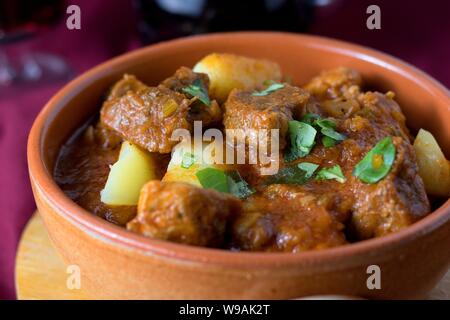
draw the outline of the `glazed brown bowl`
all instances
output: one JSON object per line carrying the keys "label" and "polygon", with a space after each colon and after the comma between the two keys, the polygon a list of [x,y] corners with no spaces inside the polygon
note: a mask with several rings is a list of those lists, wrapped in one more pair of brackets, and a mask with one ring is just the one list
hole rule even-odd
{"label": "glazed brown bowl", "polygon": [[[322,70],[338,66],[347,66],[360,70],[368,86],[383,91],[392,90],[407,117],[409,127],[413,129],[425,128],[435,135],[446,154],[450,155],[450,94],[443,86],[419,70],[390,56],[362,47],[334,40],[310,36],[268,32],[258,33],[241,32],[191,37],[150,46],[113,59],[85,73],[69,83],[50,100],[35,121],[29,137],[28,148],[29,172],[36,202],[51,239],[66,263],[78,265],[81,271],[81,283],[95,298],[175,298],[179,299],[286,298],[325,294],[347,295],[374,298],[421,298],[436,285],[450,265],[450,199],[428,216],[410,227],[392,235],[326,250],[296,254],[235,252],[182,245],[143,237],[107,222],[86,211],[68,198],[53,180],[52,173],[59,148],[79,126],[98,111],[103,97],[109,86],[125,73],[131,73],[149,84],[155,84],[171,74],[181,65],[191,66],[202,57],[212,52],[227,52],[255,57],[272,59],[280,64],[284,73],[292,77],[294,83],[304,83]],[[381,271],[381,289],[369,290],[366,283],[369,276],[366,269],[371,265],[378,265]]]}

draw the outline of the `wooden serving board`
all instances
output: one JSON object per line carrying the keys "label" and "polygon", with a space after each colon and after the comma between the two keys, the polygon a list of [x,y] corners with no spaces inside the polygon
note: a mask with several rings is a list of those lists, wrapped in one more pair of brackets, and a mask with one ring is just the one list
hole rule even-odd
{"label": "wooden serving board", "polygon": [[[40,299],[44,300],[53,299],[81,300],[90,299],[90,295],[82,289],[75,289],[71,290],[67,288],[66,283],[68,275],[65,265],[53,247],[48,236],[42,221],[38,214],[34,214],[28,223],[24,231],[17,251],[15,272],[16,290],[18,299]],[[450,270],[436,287],[428,296],[429,299],[450,300]]]}

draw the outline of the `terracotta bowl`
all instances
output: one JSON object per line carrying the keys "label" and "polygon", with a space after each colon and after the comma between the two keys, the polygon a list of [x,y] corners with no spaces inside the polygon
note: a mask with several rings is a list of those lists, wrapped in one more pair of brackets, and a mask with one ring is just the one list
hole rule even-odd
{"label": "terracotta bowl", "polygon": [[[59,147],[81,124],[98,111],[104,94],[110,85],[125,73],[134,74],[149,84],[155,84],[171,74],[181,65],[190,66],[210,52],[229,52],[254,57],[271,59],[279,63],[286,75],[290,75],[295,83],[302,84],[324,69],[340,66],[354,67],[361,72],[369,87],[382,91],[393,90],[413,130],[424,127],[435,135],[448,157],[450,152],[450,96],[446,88],[419,70],[390,56],[362,47],[334,40],[310,36],[268,32],[260,33],[243,32],[192,37],[163,43],[140,49],[111,60],[85,73],[69,83],[51,99],[36,119],[30,134],[28,144],[29,172],[37,206],[56,249],[67,263],[79,265],[81,272],[81,285],[98,298],[164,298],[191,299],[290,298],[323,294],[346,295],[373,298],[421,298],[436,285],[450,265],[450,199],[424,219],[396,234],[322,251],[297,254],[281,253],[242,253],[188,246],[141,237],[105,221],[84,210],[66,196],[51,177]],[[381,290],[368,290],[366,282],[369,276],[366,271],[369,265],[378,265],[381,269]]]}

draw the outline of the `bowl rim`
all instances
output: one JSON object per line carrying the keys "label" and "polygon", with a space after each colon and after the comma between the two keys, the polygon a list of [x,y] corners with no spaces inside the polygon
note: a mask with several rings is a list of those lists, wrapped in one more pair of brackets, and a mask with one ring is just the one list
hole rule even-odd
{"label": "bowl rim", "polygon": [[[303,41],[310,47],[340,52],[352,57],[365,60],[391,70],[417,82],[437,98],[448,99],[450,113],[450,92],[441,84],[430,76],[409,64],[389,55],[373,49],[338,40],[317,36],[280,32],[226,32],[191,36],[158,43],[123,54],[100,64],[83,73],[68,83],[53,96],[40,112],[34,122],[28,138],[27,153],[30,179],[33,185],[51,206],[54,211],[86,233],[96,238],[131,251],[138,251],[142,254],[167,258],[192,263],[208,263],[212,265],[248,268],[263,268],[274,265],[293,266],[327,261],[332,262],[342,258],[361,257],[387,247],[397,248],[442,226],[450,221],[450,198],[433,212],[414,224],[393,234],[319,251],[307,251],[300,254],[271,252],[237,252],[229,250],[191,246],[162,240],[148,238],[128,231],[94,215],[81,207],[65,195],[53,179],[52,172],[48,172],[43,160],[42,140],[57,112],[64,108],[65,103],[99,78],[108,75],[108,68],[127,63],[131,64],[151,51],[175,50],[207,41],[244,41],[250,38],[266,42],[268,37],[274,37],[288,41]],[[360,259],[344,259],[350,264]]]}

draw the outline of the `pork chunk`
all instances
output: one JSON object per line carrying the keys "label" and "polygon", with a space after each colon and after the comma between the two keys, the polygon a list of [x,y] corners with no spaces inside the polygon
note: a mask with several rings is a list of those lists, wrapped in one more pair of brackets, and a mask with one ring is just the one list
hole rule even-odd
{"label": "pork chunk", "polygon": [[192,100],[188,99],[183,95],[166,88],[145,87],[137,91],[129,91],[123,96],[106,101],[102,106],[100,119],[102,124],[108,128],[118,133],[122,138],[131,142],[151,152],[169,153],[177,141],[172,141],[171,136],[175,129],[184,129],[191,130],[192,125],[188,120],[188,113]]}
{"label": "pork chunk", "polygon": [[212,247],[219,247],[224,243],[227,220],[233,215],[238,213],[240,209],[240,201],[230,195],[207,189],[203,189],[183,182],[162,182],[154,180],[148,183],[142,188],[138,206],[138,215],[127,224],[127,229],[134,232],[153,238],[193,245]]}
{"label": "pork chunk", "polygon": [[209,88],[209,78],[206,74],[202,73],[197,73],[186,67],[181,67],[176,70],[175,74],[167,78],[160,83],[160,85],[175,91],[182,93],[183,88],[187,87],[193,84],[197,79],[207,88]]}
{"label": "pork chunk", "polygon": [[301,252],[316,249],[322,249],[341,245],[346,243],[343,231],[344,225],[337,220],[335,216],[328,211],[320,203],[319,198],[310,193],[292,186],[284,185],[271,185],[263,192],[248,199],[245,203],[241,214],[234,222],[232,230],[233,247],[243,250],[262,251]]}
{"label": "pork chunk", "polygon": [[[200,82],[208,92],[209,90],[210,83],[208,75],[201,73],[197,73],[186,67],[181,67],[176,71],[174,75],[161,82],[160,86],[168,88],[172,90],[186,95],[185,88]],[[202,121],[202,125],[207,126],[218,123],[222,120],[222,111],[218,104],[214,99],[208,107],[198,100],[192,104],[189,114],[192,121]]]}
{"label": "pork chunk", "polygon": [[205,126],[220,122],[222,116],[222,112],[216,101],[211,101],[210,105],[202,104],[198,97],[192,97],[181,89],[199,80],[208,89],[209,81],[207,75],[195,73],[187,68],[180,68],[174,76],[167,79],[157,87],[150,87],[142,83],[134,76],[126,75],[111,88],[108,98],[103,105],[100,119],[101,125],[115,132],[122,138],[136,144],[142,148],[151,152],[168,153],[178,141],[172,141],[171,137],[174,129],[185,129],[192,131],[193,121],[202,121]]}
{"label": "pork chunk", "polygon": [[122,79],[116,82],[111,88],[108,95],[107,100],[113,99],[115,98],[119,98],[127,94],[128,91],[136,92],[146,88],[147,86],[136,78],[134,75],[125,74]]}
{"label": "pork chunk", "polygon": [[355,179],[351,186],[355,196],[353,210],[352,222],[351,226],[358,239],[365,239],[377,237],[396,232],[408,226],[422,218],[430,212],[430,206],[424,188],[423,182],[418,173],[418,169],[415,158],[414,150],[409,142],[399,137],[394,137],[393,141],[396,148],[396,158],[390,172],[387,177],[375,184],[366,184]]}
{"label": "pork chunk", "polygon": [[[285,138],[288,131],[288,122],[293,119],[294,114],[301,113],[309,99],[309,94],[300,88],[284,84],[284,87],[268,94],[263,96],[255,96],[252,91],[241,91],[236,89],[231,92],[225,104],[224,125],[226,129],[242,129],[241,133],[236,134],[238,139],[244,140],[248,143],[257,141],[257,130],[266,129],[264,130],[279,129],[279,143],[280,149],[283,149],[286,143]],[[266,138],[270,141],[270,132],[267,132]]]}
{"label": "pork chunk", "polygon": [[313,78],[305,87],[305,89],[321,100],[354,97],[359,91],[359,87],[362,82],[361,76],[356,70],[343,67],[339,67],[334,69],[323,71],[320,75]]}
{"label": "pork chunk", "polygon": [[393,165],[388,175],[382,180],[374,184],[367,184],[352,176],[348,183],[354,195],[353,215],[351,221],[351,228],[358,239],[364,239],[376,237],[395,232],[413,223],[426,215],[430,212],[430,206],[424,187],[423,182],[418,173],[416,158],[412,145],[410,135],[405,123],[405,118],[400,108],[390,94],[386,95],[378,92],[367,92],[357,97],[360,108],[353,116],[341,122],[340,129],[347,135],[346,149],[342,151],[341,164],[350,171],[378,141],[390,135],[396,148],[396,157]]}

